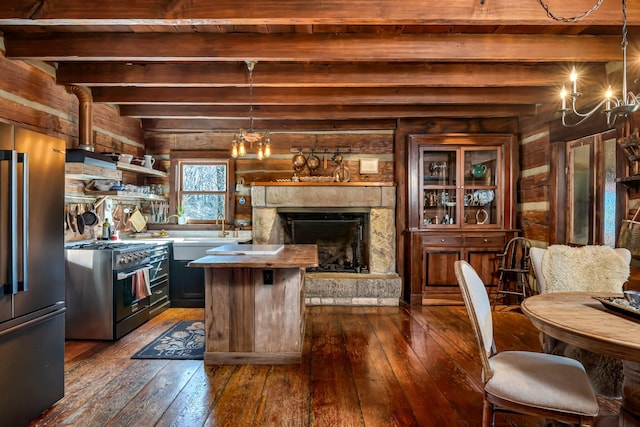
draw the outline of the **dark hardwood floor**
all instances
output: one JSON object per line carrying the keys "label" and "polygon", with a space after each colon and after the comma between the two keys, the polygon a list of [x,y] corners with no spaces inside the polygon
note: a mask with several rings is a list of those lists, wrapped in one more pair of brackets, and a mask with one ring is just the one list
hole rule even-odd
{"label": "dark hardwood floor", "polygon": [[[480,369],[475,342],[464,308],[460,306],[402,307],[323,307],[307,307],[307,323],[302,365],[234,366],[203,366],[203,361],[135,360],[130,356],[178,320],[203,319],[203,309],[170,309],[117,342],[69,341],[66,345],[66,396],[30,425],[32,426],[304,426],[480,426],[482,403]],[[499,350],[516,349],[540,350],[538,333],[524,316],[514,311],[494,311],[496,340]],[[497,415],[497,426],[537,426],[542,421],[525,416]],[[618,401],[602,400],[601,414],[617,412]]]}

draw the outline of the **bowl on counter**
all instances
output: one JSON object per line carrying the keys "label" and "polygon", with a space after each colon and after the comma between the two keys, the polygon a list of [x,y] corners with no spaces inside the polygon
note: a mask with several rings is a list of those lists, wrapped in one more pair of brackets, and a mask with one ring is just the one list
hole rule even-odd
{"label": "bowl on counter", "polygon": [[111,190],[112,186],[117,184],[110,180],[95,180],[90,183],[93,188],[98,191],[107,191]]}

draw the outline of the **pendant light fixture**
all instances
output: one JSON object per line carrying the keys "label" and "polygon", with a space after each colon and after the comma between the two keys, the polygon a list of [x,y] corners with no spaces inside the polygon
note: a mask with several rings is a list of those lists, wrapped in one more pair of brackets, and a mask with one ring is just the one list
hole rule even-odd
{"label": "pendant light fixture", "polygon": [[[640,98],[628,89],[627,82],[627,50],[628,42],[627,25],[626,0],[622,0],[622,16],[623,20],[622,33],[622,89],[620,97],[616,96],[611,86],[609,85],[600,102],[588,112],[579,112],[577,105],[577,99],[582,95],[578,90],[578,73],[574,66],[569,77],[570,83],[570,88],[563,87],[560,94],[562,102],[562,107],[560,111],[562,115],[562,124],[567,127],[571,127],[579,125],[591,117],[604,106],[603,112],[606,116],[608,126],[613,127],[617,117],[626,117],[637,111],[640,106]],[[596,4],[589,10],[577,16],[567,18],[555,16],[542,0],[537,0],[549,17],[559,22],[574,22],[589,15],[599,8],[604,0],[597,0]]]}
{"label": "pendant light fixture", "polygon": [[253,70],[258,61],[245,61],[249,74],[249,117],[250,115],[249,131],[247,132],[241,129],[233,137],[231,151],[232,158],[244,157],[247,153],[246,144],[248,143],[251,150],[255,142],[257,145],[257,155],[258,161],[270,157],[271,153],[270,136],[268,131],[262,133],[253,131]]}

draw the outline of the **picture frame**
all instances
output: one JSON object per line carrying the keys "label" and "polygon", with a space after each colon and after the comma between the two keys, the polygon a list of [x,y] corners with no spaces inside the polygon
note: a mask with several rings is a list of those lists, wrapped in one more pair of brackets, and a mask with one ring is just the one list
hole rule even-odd
{"label": "picture frame", "polygon": [[360,174],[378,174],[379,172],[379,159],[375,158],[371,159],[360,159]]}

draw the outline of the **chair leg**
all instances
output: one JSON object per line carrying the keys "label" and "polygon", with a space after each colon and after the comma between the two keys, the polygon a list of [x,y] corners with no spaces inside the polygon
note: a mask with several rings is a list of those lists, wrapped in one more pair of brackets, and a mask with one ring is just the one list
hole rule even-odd
{"label": "chair leg", "polygon": [[484,398],[483,404],[482,427],[495,427],[495,419],[494,406]]}
{"label": "chair leg", "polygon": [[503,299],[507,296],[503,293],[504,289],[504,272],[500,271],[498,282],[496,289],[496,293],[495,295],[492,309],[495,309],[499,299]]}

